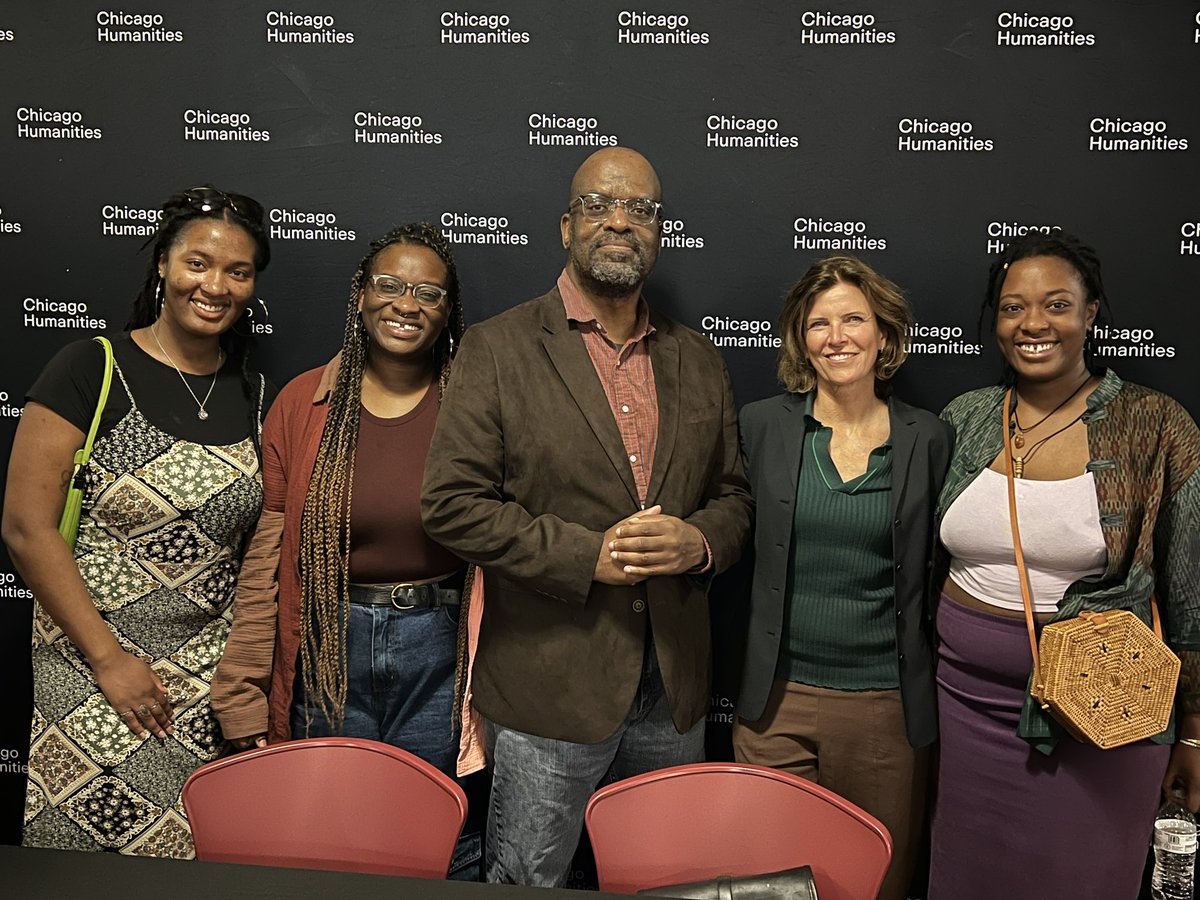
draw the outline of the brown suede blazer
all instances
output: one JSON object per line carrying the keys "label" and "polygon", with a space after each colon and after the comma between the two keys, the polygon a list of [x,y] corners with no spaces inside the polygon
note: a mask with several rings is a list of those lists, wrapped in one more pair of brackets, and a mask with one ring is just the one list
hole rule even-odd
{"label": "brown suede blazer", "polygon": [[[612,735],[629,711],[641,674],[648,615],[675,724],[682,733],[706,714],[709,701],[708,576],[655,577],[631,587],[603,585],[592,580],[605,529],[639,509],[634,482],[615,420],[580,335],[568,326],[561,294],[556,290],[471,328],[461,344],[430,450],[423,485],[422,518],[429,535],[460,556],[484,567],[486,598],[473,678],[473,705],[492,721],[516,730],[555,739],[592,744]],[[659,403],[659,436],[646,502],[696,525],[711,545],[714,572],[727,568],[740,554],[753,508],[739,455],[736,414],[724,361],[709,340],[652,311],[651,357]]]}

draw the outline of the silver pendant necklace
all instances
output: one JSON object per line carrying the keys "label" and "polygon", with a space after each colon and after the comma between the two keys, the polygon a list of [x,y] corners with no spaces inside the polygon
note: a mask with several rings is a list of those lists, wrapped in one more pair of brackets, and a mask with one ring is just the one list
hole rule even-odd
{"label": "silver pendant necklace", "polygon": [[198,408],[197,416],[201,421],[209,419],[209,415],[205,408],[210,398],[224,360],[224,353],[218,346],[218,357],[216,369],[213,375],[213,380],[202,402],[188,383],[183,373],[162,344],[157,335],[157,321],[149,328],[159,349],[177,373],[189,393],[197,404]]}

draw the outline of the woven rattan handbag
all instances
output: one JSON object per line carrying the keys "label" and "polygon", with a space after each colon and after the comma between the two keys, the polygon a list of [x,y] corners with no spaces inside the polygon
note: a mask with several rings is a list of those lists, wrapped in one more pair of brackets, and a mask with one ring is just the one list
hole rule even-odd
{"label": "woven rattan handbag", "polygon": [[1151,596],[1153,631],[1129,610],[1085,611],[1074,619],[1045,625],[1039,642],[1036,637],[1031,592],[1019,534],[1008,411],[1012,397],[1011,389],[1005,399],[1003,429],[1010,521],[1033,662],[1032,694],[1074,738],[1106,750],[1158,735],[1170,722],[1181,660],[1164,644],[1157,601]]}

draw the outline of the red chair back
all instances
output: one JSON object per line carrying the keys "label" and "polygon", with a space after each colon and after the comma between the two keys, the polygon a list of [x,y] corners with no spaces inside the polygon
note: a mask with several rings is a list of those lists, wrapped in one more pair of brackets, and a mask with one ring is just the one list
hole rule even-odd
{"label": "red chair back", "polygon": [[663,769],[621,781],[598,790],[589,801],[584,818],[596,860],[601,891],[631,894],[644,888],[706,880],[722,876],[766,873],[804,865],[811,866],[820,900],[865,900],[876,897],[891,858],[891,836],[879,821],[839,796],[805,779],[764,767],[737,764],[703,763]]}
{"label": "red chair back", "polygon": [[307,738],[248,751],[201,766],[185,782],[182,797],[193,834],[197,858],[203,860],[437,878],[445,878],[467,811],[467,799],[458,784],[429,763],[399,748],[369,740],[349,738]]}

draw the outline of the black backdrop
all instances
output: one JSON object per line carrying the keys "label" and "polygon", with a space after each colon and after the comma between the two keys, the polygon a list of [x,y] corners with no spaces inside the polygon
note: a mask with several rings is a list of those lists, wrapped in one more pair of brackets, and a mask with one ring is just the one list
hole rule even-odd
{"label": "black backdrop", "polygon": [[[908,400],[936,409],[957,393],[996,377],[996,353],[975,328],[988,256],[1028,227],[1073,229],[1100,249],[1118,326],[1100,337],[1099,353],[1126,377],[1168,391],[1198,414],[1194,281],[1200,261],[1200,178],[1193,145],[1200,140],[1200,2],[1038,0],[1012,8],[981,0],[833,1],[815,4],[736,0],[555,2],[478,0],[459,5],[368,0],[130,4],[122,8],[53,0],[0,9],[0,381],[0,458],[6,458],[25,391],[49,356],[67,341],[121,328],[145,264],[146,217],[169,192],[205,182],[256,196],[272,215],[274,258],[253,309],[261,366],[278,383],[327,358],[338,343],[347,282],[369,238],[404,220],[432,219],[454,234],[468,321],[477,321],[548,289],[563,263],[557,228],[571,173],[593,148],[619,142],[644,151],[663,176],[669,235],[648,293],[653,303],[712,337],[725,352],[740,403],[774,392],[775,324],[782,294],[812,261],[836,249],[857,253],[906,289],[921,324],[898,388]],[[0,559],[0,841],[17,839],[27,742],[30,596],[5,556]],[[711,721],[728,722],[731,688],[719,681]],[[733,649],[718,649],[722,679]]]}

